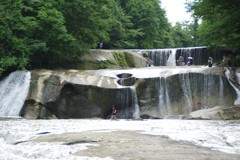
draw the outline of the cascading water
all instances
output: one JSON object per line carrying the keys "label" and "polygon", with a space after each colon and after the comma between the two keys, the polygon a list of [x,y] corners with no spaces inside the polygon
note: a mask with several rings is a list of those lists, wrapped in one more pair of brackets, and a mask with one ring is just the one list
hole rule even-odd
{"label": "cascading water", "polygon": [[226,50],[218,51],[212,51],[207,49],[207,47],[190,47],[186,48],[166,49],[142,50],[143,51],[139,51],[142,55],[144,54],[153,61],[155,67],[156,66],[176,66],[176,61],[179,57],[181,54],[184,58],[185,65],[187,63],[188,57],[193,57],[193,63],[196,65],[200,65],[205,64],[208,62],[208,58],[211,57],[215,60],[214,61],[218,60],[220,61],[224,55],[230,54],[228,53],[230,52]]}
{"label": "cascading water", "polygon": [[189,74],[181,74],[183,75],[179,75],[180,85],[182,86],[182,90],[185,104],[183,105],[185,105],[184,110],[185,108],[184,114],[188,114],[192,111],[193,107],[192,103],[193,95],[191,89],[191,84]]}
{"label": "cascading water", "polygon": [[[148,56],[153,62],[154,66],[165,66],[167,65],[167,61],[169,57],[171,54],[172,50],[170,49],[158,49],[156,50],[152,50],[148,51]],[[174,62],[176,61],[175,59]]]}
{"label": "cascading water", "polygon": [[136,80],[136,78],[135,77],[132,77],[128,78],[119,78],[118,83],[119,84],[122,86],[131,86],[135,84]]}
{"label": "cascading water", "polygon": [[[178,56],[177,59],[178,59],[181,54],[184,58],[184,60],[187,64],[188,57],[193,57],[193,63],[196,65],[198,65],[202,63],[206,63],[208,58],[210,55],[207,55],[211,52],[207,51],[206,52],[206,47],[193,47],[189,48],[179,48],[177,51],[178,54],[176,55]],[[203,52],[204,53],[205,53],[203,58],[202,55],[203,57]],[[210,56],[214,57],[213,56],[213,55]],[[215,60],[215,57],[214,58]]]}
{"label": "cascading water", "polygon": [[140,117],[140,111],[138,103],[138,100],[135,87],[131,86],[120,90],[119,91],[117,95],[116,102],[117,103],[120,105],[115,107],[117,107],[117,118],[124,119],[132,118],[135,119],[139,119]]}
{"label": "cascading water", "polygon": [[159,95],[159,106],[158,106],[161,113],[164,118],[168,118],[172,116],[172,112],[171,107],[169,101],[170,103],[169,94],[169,86],[168,82],[166,78],[160,78],[160,82]]}
{"label": "cascading water", "polygon": [[176,66],[176,49],[170,49],[171,51],[171,53],[168,58],[167,63],[166,65],[169,66]]}
{"label": "cascading water", "polygon": [[133,86],[130,87],[131,91],[132,105],[134,109],[133,116],[134,119],[139,119],[140,117],[140,111],[138,103],[138,100],[135,87],[131,87]]}
{"label": "cascading water", "polygon": [[240,104],[240,91],[238,87],[235,85],[239,85],[240,77],[240,76],[237,71],[239,71],[239,69],[237,70],[234,76],[236,77],[236,81],[234,82],[238,83],[234,85],[233,81],[235,80],[231,79],[234,77],[230,76],[233,74],[233,71],[230,70],[230,68],[224,68],[226,69],[225,74],[228,79],[229,82],[236,92],[237,96],[234,103],[236,105]]}
{"label": "cascading water", "polygon": [[27,96],[30,84],[31,73],[27,71],[16,71],[12,73],[7,77],[0,82],[0,117],[18,117],[25,100],[26,96]]}
{"label": "cascading water", "polygon": [[205,104],[200,107],[204,106],[208,108],[209,107],[213,107],[217,105],[223,105],[227,102],[224,102],[224,97],[226,97],[227,89],[227,87],[222,87],[227,83],[227,79],[221,76],[216,76],[209,74],[195,74],[195,75],[187,73],[180,76],[180,81],[182,88],[184,97],[186,104],[186,113],[190,113],[194,108],[193,106],[197,104]]}
{"label": "cascading water", "polygon": [[[205,109],[220,105],[232,104],[232,99],[231,94],[227,94],[232,91],[232,89],[229,85],[228,80],[223,76],[218,76],[210,74],[196,73],[185,73],[169,76],[167,76],[168,72],[166,72],[160,74],[163,76],[159,78],[159,81],[156,80],[150,83],[149,88],[145,88],[145,94],[150,95],[143,98],[139,97],[140,101],[144,102],[143,106],[144,105],[149,106],[149,104],[158,108],[153,114],[157,117],[166,118],[180,118],[186,116],[193,111],[201,109]],[[158,99],[158,103],[155,103],[156,99]],[[148,114],[146,112],[142,114]]]}

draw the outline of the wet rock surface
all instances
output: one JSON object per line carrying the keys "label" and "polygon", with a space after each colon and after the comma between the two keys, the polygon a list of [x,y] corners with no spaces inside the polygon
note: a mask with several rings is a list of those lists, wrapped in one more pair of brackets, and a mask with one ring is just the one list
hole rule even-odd
{"label": "wet rock surface", "polygon": [[213,108],[209,109],[205,109],[196,111],[189,114],[188,119],[194,119],[217,120],[235,120],[240,119],[240,105],[235,105],[237,106],[217,106]]}
{"label": "wet rock surface", "polygon": [[[29,94],[27,100],[35,102],[31,104],[25,103],[28,105],[32,105],[36,103],[40,105],[41,109],[27,108],[38,111],[35,116],[25,116],[28,111],[22,116],[30,119],[36,117],[42,118],[55,117],[60,119],[64,118],[90,118],[94,117],[109,118],[111,115],[111,106],[114,105],[117,109],[118,117],[122,119],[129,119],[134,117],[136,105],[139,105],[139,116],[144,115],[148,117],[165,118],[179,118],[179,116],[187,116],[190,112],[202,109],[197,103],[201,103],[211,108],[220,105],[230,104],[233,105],[234,101],[235,93],[233,88],[224,74],[225,68],[205,68],[200,66],[184,67],[173,67],[153,67],[122,70],[37,70],[31,71],[32,76]],[[43,107],[53,116],[44,114]],[[135,87],[136,93],[131,90]],[[235,73],[236,71],[226,71]],[[124,78],[119,78],[119,76]]]}
{"label": "wet rock surface", "polygon": [[78,133],[69,133],[39,137],[31,141],[36,142],[61,142],[65,145],[74,145],[80,143],[87,143],[95,145],[93,146],[89,146],[87,149],[73,153],[76,156],[98,157],[103,158],[110,157],[116,160],[158,160],[162,159],[171,160],[183,159],[188,160],[200,160],[207,159],[212,160],[227,159],[236,160],[240,158],[240,155],[234,154],[230,154],[212,150],[208,148],[201,147],[188,143],[181,141],[179,142],[171,140],[166,137],[150,135],[141,134],[140,131],[107,131],[90,131]]}

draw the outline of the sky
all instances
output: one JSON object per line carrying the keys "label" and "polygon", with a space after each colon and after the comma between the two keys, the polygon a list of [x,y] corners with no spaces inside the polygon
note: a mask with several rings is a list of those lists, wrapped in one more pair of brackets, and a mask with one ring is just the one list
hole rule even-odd
{"label": "sky", "polygon": [[[191,13],[190,15],[190,13],[186,13],[185,5],[183,4],[187,1],[185,0],[161,0],[162,4],[161,2],[161,8],[162,8],[166,10],[166,14],[168,19],[171,24],[172,22],[172,25],[175,25],[176,22],[179,21],[181,22],[185,20],[190,20]],[[190,1],[192,0],[187,0]]]}

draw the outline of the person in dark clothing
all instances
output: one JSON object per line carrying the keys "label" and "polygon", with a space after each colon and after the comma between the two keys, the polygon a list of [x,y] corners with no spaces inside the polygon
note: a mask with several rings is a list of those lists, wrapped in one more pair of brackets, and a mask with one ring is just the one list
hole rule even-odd
{"label": "person in dark clothing", "polygon": [[112,107],[112,112],[111,121],[113,119],[117,120],[116,116],[116,112],[117,112],[114,105]]}
{"label": "person in dark clothing", "polygon": [[208,62],[209,67],[212,67],[213,61],[212,57],[209,57]]}
{"label": "person in dark clothing", "polygon": [[231,61],[232,60],[228,59],[228,67],[231,67]]}

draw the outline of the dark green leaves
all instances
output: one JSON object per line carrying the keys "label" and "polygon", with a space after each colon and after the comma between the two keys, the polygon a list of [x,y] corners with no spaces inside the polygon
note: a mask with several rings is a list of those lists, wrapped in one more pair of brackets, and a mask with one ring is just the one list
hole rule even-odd
{"label": "dark green leaves", "polygon": [[201,0],[199,1],[195,0],[195,2],[191,4],[189,4],[189,10],[190,10],[194,11],[194,15],[201,17],[203,20],[203,22],[199,31],[199,35],[204,36],[205,38],[204,43],[202,44],[214,47],[221,45],[227,45],[228,47],[237,48],[240,46],[240,18],[239,20],[240,14],[239,10],[240,6],[240,1],[238,0],[228,0],[230,1],[221,0],[215,1],[217,0]]}

